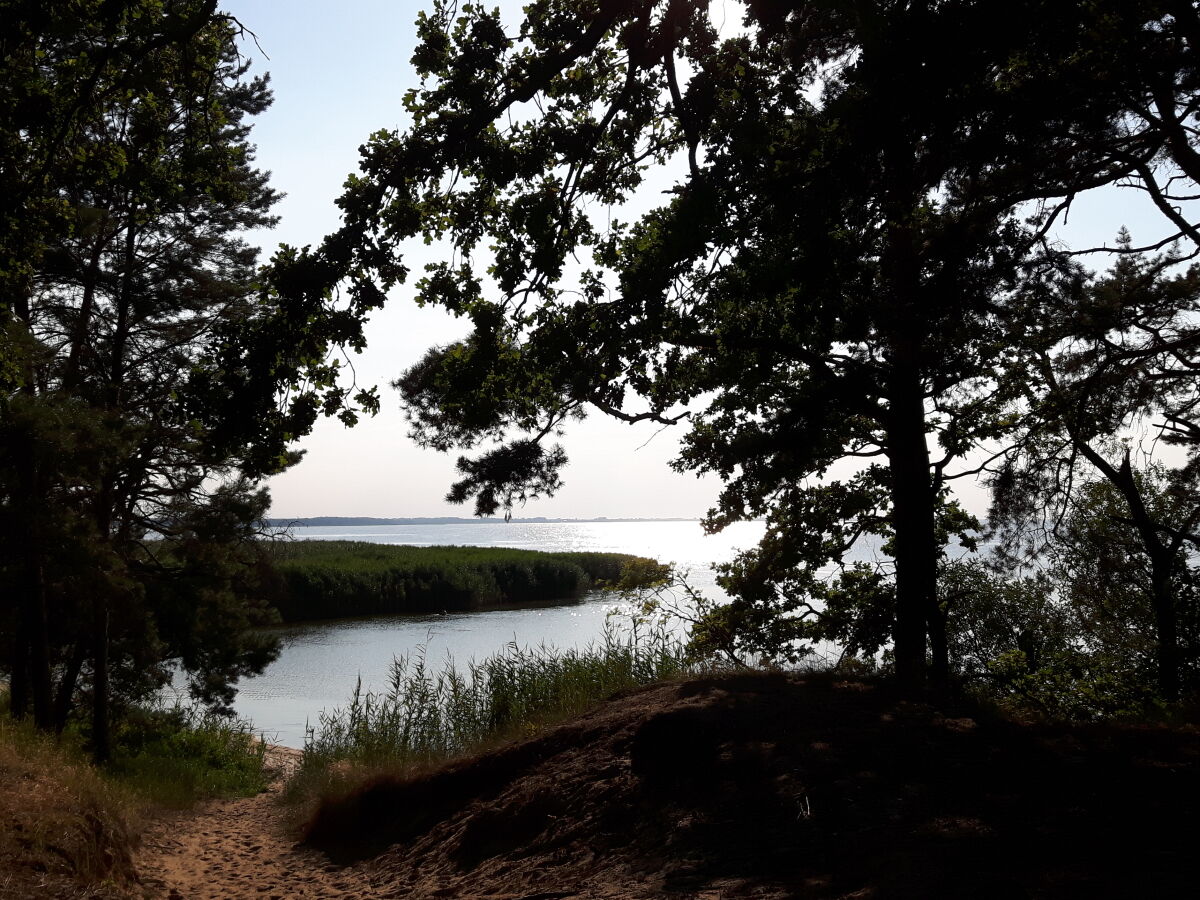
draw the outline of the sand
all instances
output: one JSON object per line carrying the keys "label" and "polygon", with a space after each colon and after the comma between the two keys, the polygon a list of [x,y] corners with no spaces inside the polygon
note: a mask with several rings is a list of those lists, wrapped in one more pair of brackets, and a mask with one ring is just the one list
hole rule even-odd
{"label": "sand", "polygon": [[144,835],[135,861],[147,897],[186,900],[289,900],[293,898],[344,898],[348,900],[365,900],[374,896],[367,881],[356,868],[333,865],[321,852],[300,846],[278,797],[287,774],[298,764],[299,750],[274,746],[268,749],[267,763],[276,776],[267,790],[256,797],[208,802],[185,814],[167,817],[153,824]]}
{"label": "sand", "polygon": [[[286,810],[277,801],[281,780],[260,797],[215,803],[152,828],[136,861],[147,896],[158,898],[454,898],[458,900],[705,900],[815,898],[1173,897],[1194,895],[1196,822],[1200,820],[1200,735],[1193,728],[1027,726],[971,711],[902,702],[883,687],[862,683],[755,674],[658,685],[614,698],[575,720],[416,777],[376,779],[348,796],[326,802],[302,831],[289,827]],[[273,759],[282,770],[296,761],[279,752]]]}

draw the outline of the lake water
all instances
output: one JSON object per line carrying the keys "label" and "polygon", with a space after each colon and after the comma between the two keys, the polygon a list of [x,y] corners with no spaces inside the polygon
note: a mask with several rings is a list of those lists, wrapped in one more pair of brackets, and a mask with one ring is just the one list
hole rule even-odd
{"label": "lake water", "polygon": [[[385,689],[394,657],[423,649],[430,661],[478,659],[501,650],[509,641],[524,646],[544,643],[562,648],[586,645],[600,636],[615,604],[612,597],[597,593],[572,603],[499,608],[465,613],[338,620],[286,626],[276,629],[282,644],[281,656],[261,676],[242,681],[234,708],[272,741],[296,748],[302,745],[307,724],[316,725],[319,712],[346,704],[361,677],[364,691]],[[292,532],[298,540],[356,540],[387,544],[492,546],[551,551],[600,551],[629,553],[671,562],[688,571],[688,581],[703,593],[723,597],[710,570],[711,563],[730,560],[738,550],[753,547],[763,535],[762,523],[737,523],[718,535],[705,535],[697,521],[575,523],[488,523],[388,526],[298,527]]]}

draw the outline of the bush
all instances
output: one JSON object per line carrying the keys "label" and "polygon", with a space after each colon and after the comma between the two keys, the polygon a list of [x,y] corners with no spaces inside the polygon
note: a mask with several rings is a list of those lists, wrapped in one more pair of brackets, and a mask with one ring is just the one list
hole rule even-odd
{"label": "bush", "polygon": [[266,788],[267,778],[263,764],[266,745],[255,738],[248,723],[209,712],[201,707],[177,705],[173,708],[134,711],[122,722],[117,732],[113,759],[106,768],[109,775],[143,799],[159,806],[187,808],[199,800],[212,797],[251,796]]}

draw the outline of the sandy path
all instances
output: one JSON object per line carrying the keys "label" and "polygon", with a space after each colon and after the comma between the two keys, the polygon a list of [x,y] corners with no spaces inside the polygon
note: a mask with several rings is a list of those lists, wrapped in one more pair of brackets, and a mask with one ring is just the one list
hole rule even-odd
{"label": "sandy path", "polygon": [[250,898],[257,900],[289,900],[293,898],[341,898],[349,900],[374,896],[363,872],[331,865],[321,853],[298,846],[285,827],[284,812],[276,798],[288,770],[296,764],[297,751],[271,747],[267,762],[280,773],[268,791],[252,798],[210,802],[189,813],[156,822],[144,836],[136,864],[148,897],[175,900],[208,900]]}

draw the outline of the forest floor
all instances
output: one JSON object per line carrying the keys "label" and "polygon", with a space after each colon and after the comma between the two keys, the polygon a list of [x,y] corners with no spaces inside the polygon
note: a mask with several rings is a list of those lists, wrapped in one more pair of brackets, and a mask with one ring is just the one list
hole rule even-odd
{"label": "forest floor", "polygon": [[664,684],[625,693],[582,717],[498,749],[409,779],[380,778],[321,808],[301,832],[273,791],[248,799],[216,802],[150,828],[135,861],[144,893],[158,898],[492,898],[496,900],[679,898],[1156,897],[1191,896],[1200,815],[1200,737],[1194,729],[1146,727],[1075,728],[1021,725],[961,708],[951,714],[894,699],[884,688],[854,681],[747,674]]}

